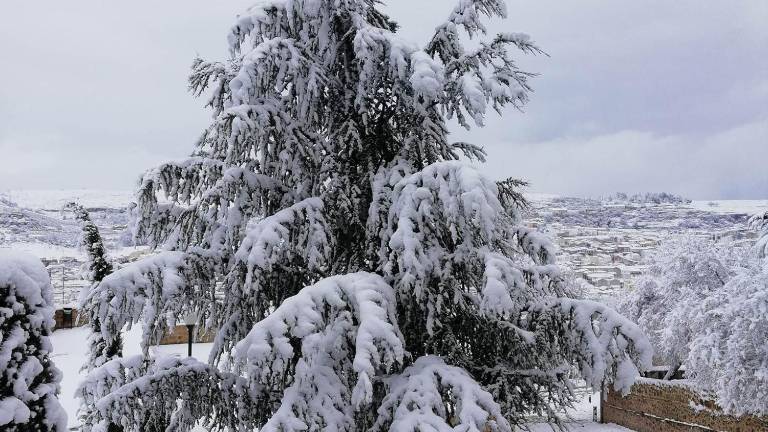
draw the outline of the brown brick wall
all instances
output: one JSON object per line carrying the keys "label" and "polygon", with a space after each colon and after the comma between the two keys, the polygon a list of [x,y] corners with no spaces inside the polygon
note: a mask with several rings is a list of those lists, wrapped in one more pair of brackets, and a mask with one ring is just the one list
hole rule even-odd
{"label": "brown brick wall", "polygon": [[602,422],[621,425],[639,432],[697,432],[712,431],[735,432],[768,432],[768,418],[746,417],[738,418],[722,414],[721,410],[712,402],[703,398],[693,390],[682,384],[674,384],[674,382],[645,379],[635,384],[627,396],[622,397],[620,393],[609,391],[602,401]]}

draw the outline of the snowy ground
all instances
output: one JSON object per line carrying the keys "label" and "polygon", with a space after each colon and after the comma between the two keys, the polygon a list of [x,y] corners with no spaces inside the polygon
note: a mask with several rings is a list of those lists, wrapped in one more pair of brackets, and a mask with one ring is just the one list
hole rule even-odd
{"label": "snowy ground", "polygon": [[[77,418],[77,412],[79,400],[75,398],[74,394],[81,376],[80,369],[85,360],[87,349],[86,339],[89,331],[87,327],[57,330],[51,337],[54,349],[53,360],[63,374],[62,387],[60,397],[61,402],[69,417],[68,424],[71,430],[78,430],[79,422]],[[632,432],[619,426],[598,424],[591,421],[593,405],[598,401],[594,396],[591,403],[588,399],[589,394],[585,392],[583,400],[568,413],[575,421],[569,424],[572,430],[580,432]],[[134,355],[139,353],[139,341],[141,337],[140,328],[135,328],[124,335],[125,346],[123,351],[126,356]],[[153,348],[153,354],[160,354],[185,356],[187,352],[187,345],[167,345]],[[206,361],[212,344],[193,344],[193,356],[198,359]],[[543,432],[553,430],[545,423],[531,423],[531,432]],[[201,429],[195,432],[205,432]]]}

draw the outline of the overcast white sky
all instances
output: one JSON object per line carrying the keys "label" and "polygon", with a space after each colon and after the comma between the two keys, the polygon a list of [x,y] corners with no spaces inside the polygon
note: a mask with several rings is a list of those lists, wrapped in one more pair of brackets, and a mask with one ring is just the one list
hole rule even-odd
{"label": "overcast white sky", "polygon": [[[528,179],[534,191],[578,195],[594,195],[619,191],[669,191],[700,199],[768,197],[768,0],[550,0],[528,1],[508,0],[510,19],[493,24],[495,30],[528,32],[551,56],[520,59],[525,68],[542,74],[534,82],[536,92],[524,114],[511,110],[502,118],[492,114],[485,129],[457,133],[457,138],[484,145],[490,153],[487,174],[496,178],[512,176]],[[235,16],[254,0],[211,1],[179,0],[114,2],[105,0],[3,0],[0,4],[0,190],[26,188],[89,188],[132,189],[138,174],[160,162],[186,156],[210,118],[202,103],[187,94],[186,77],[194,55],[220,60],[226,56],[226,34]],[[401,23],[404,36],[425,43],[433,27],[446,17],[454,0],[388,0],[386,10]]]}

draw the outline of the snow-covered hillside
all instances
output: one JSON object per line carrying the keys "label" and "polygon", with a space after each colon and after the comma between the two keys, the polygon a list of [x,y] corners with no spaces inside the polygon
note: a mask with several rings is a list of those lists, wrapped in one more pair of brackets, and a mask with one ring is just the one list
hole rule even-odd
{"label": "snow-covered hillside", "polygon": [[[532,206],[529,220],[553,237],[560,249],[560,261],[575,271],[576,276],[588,282],[591,297],[613,296],[616,292],[627,288],[627,283],[642,269],[641,260],[643,254],[654,249],[666,234],[685,232],[720,236],[747,237],[753,235],[746,227],[748,215],[768,211],[768,200],[693,201],[674,204],[624,203],[595,199],[571,198],[550,194],[526,194]],[[129,191],[87,190],[26,190],[0,192],[0,249],[11,249],[26,252],[45,260],[53,278],[57,304],[69,303],[82,284],[79,274],[84,257],[78,246],[80,230],[71,213],[61,210],[67,202],[76,201],[87,207],[104,238],[110,256],[125,263],[144,253],[144,248],[128,247],[125,231],[129,219],[128,208],[134,195]]]}
{"label": "snow-covered hillside", "polygon": [[99,228],[110,256],[118,263],[130,261],[141,255],[145,248],[131,246],[131,238],[125,234],[129,217],[128,209],[132,194],[128,192],[89,190],[36,190],[0,192],[0,248],[27,253],[42,259],[46,265],[53,281],[55,303],[60,306],[74,302],[80,289],[85,283],[81,277],[80,269],[86,258],[78,246],[81,230],[72,213],[63,209],[68,202],[78,202],[88,208],[92,218]]}

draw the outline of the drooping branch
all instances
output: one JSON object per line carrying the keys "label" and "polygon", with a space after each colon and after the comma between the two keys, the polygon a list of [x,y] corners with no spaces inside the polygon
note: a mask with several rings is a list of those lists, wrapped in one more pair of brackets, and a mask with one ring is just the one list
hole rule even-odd
{"label": "drooping branch", "polygon": [[239,367],[244,369],[253,385],[264,386],[264,398],[279,404],[279,408],[260,430],[268,431],[313,429],[325,425],[333,425],[340,430],[352,429],[355,411],[371,405],[373,398],[373,384],[378,376],[402,364],[405,353],[396,318],[394,290],[379,276],[368,273],[358,273],[324,279],[286,300],[268,316],[256,324],[246,337],[235,346],[234,357]]}

